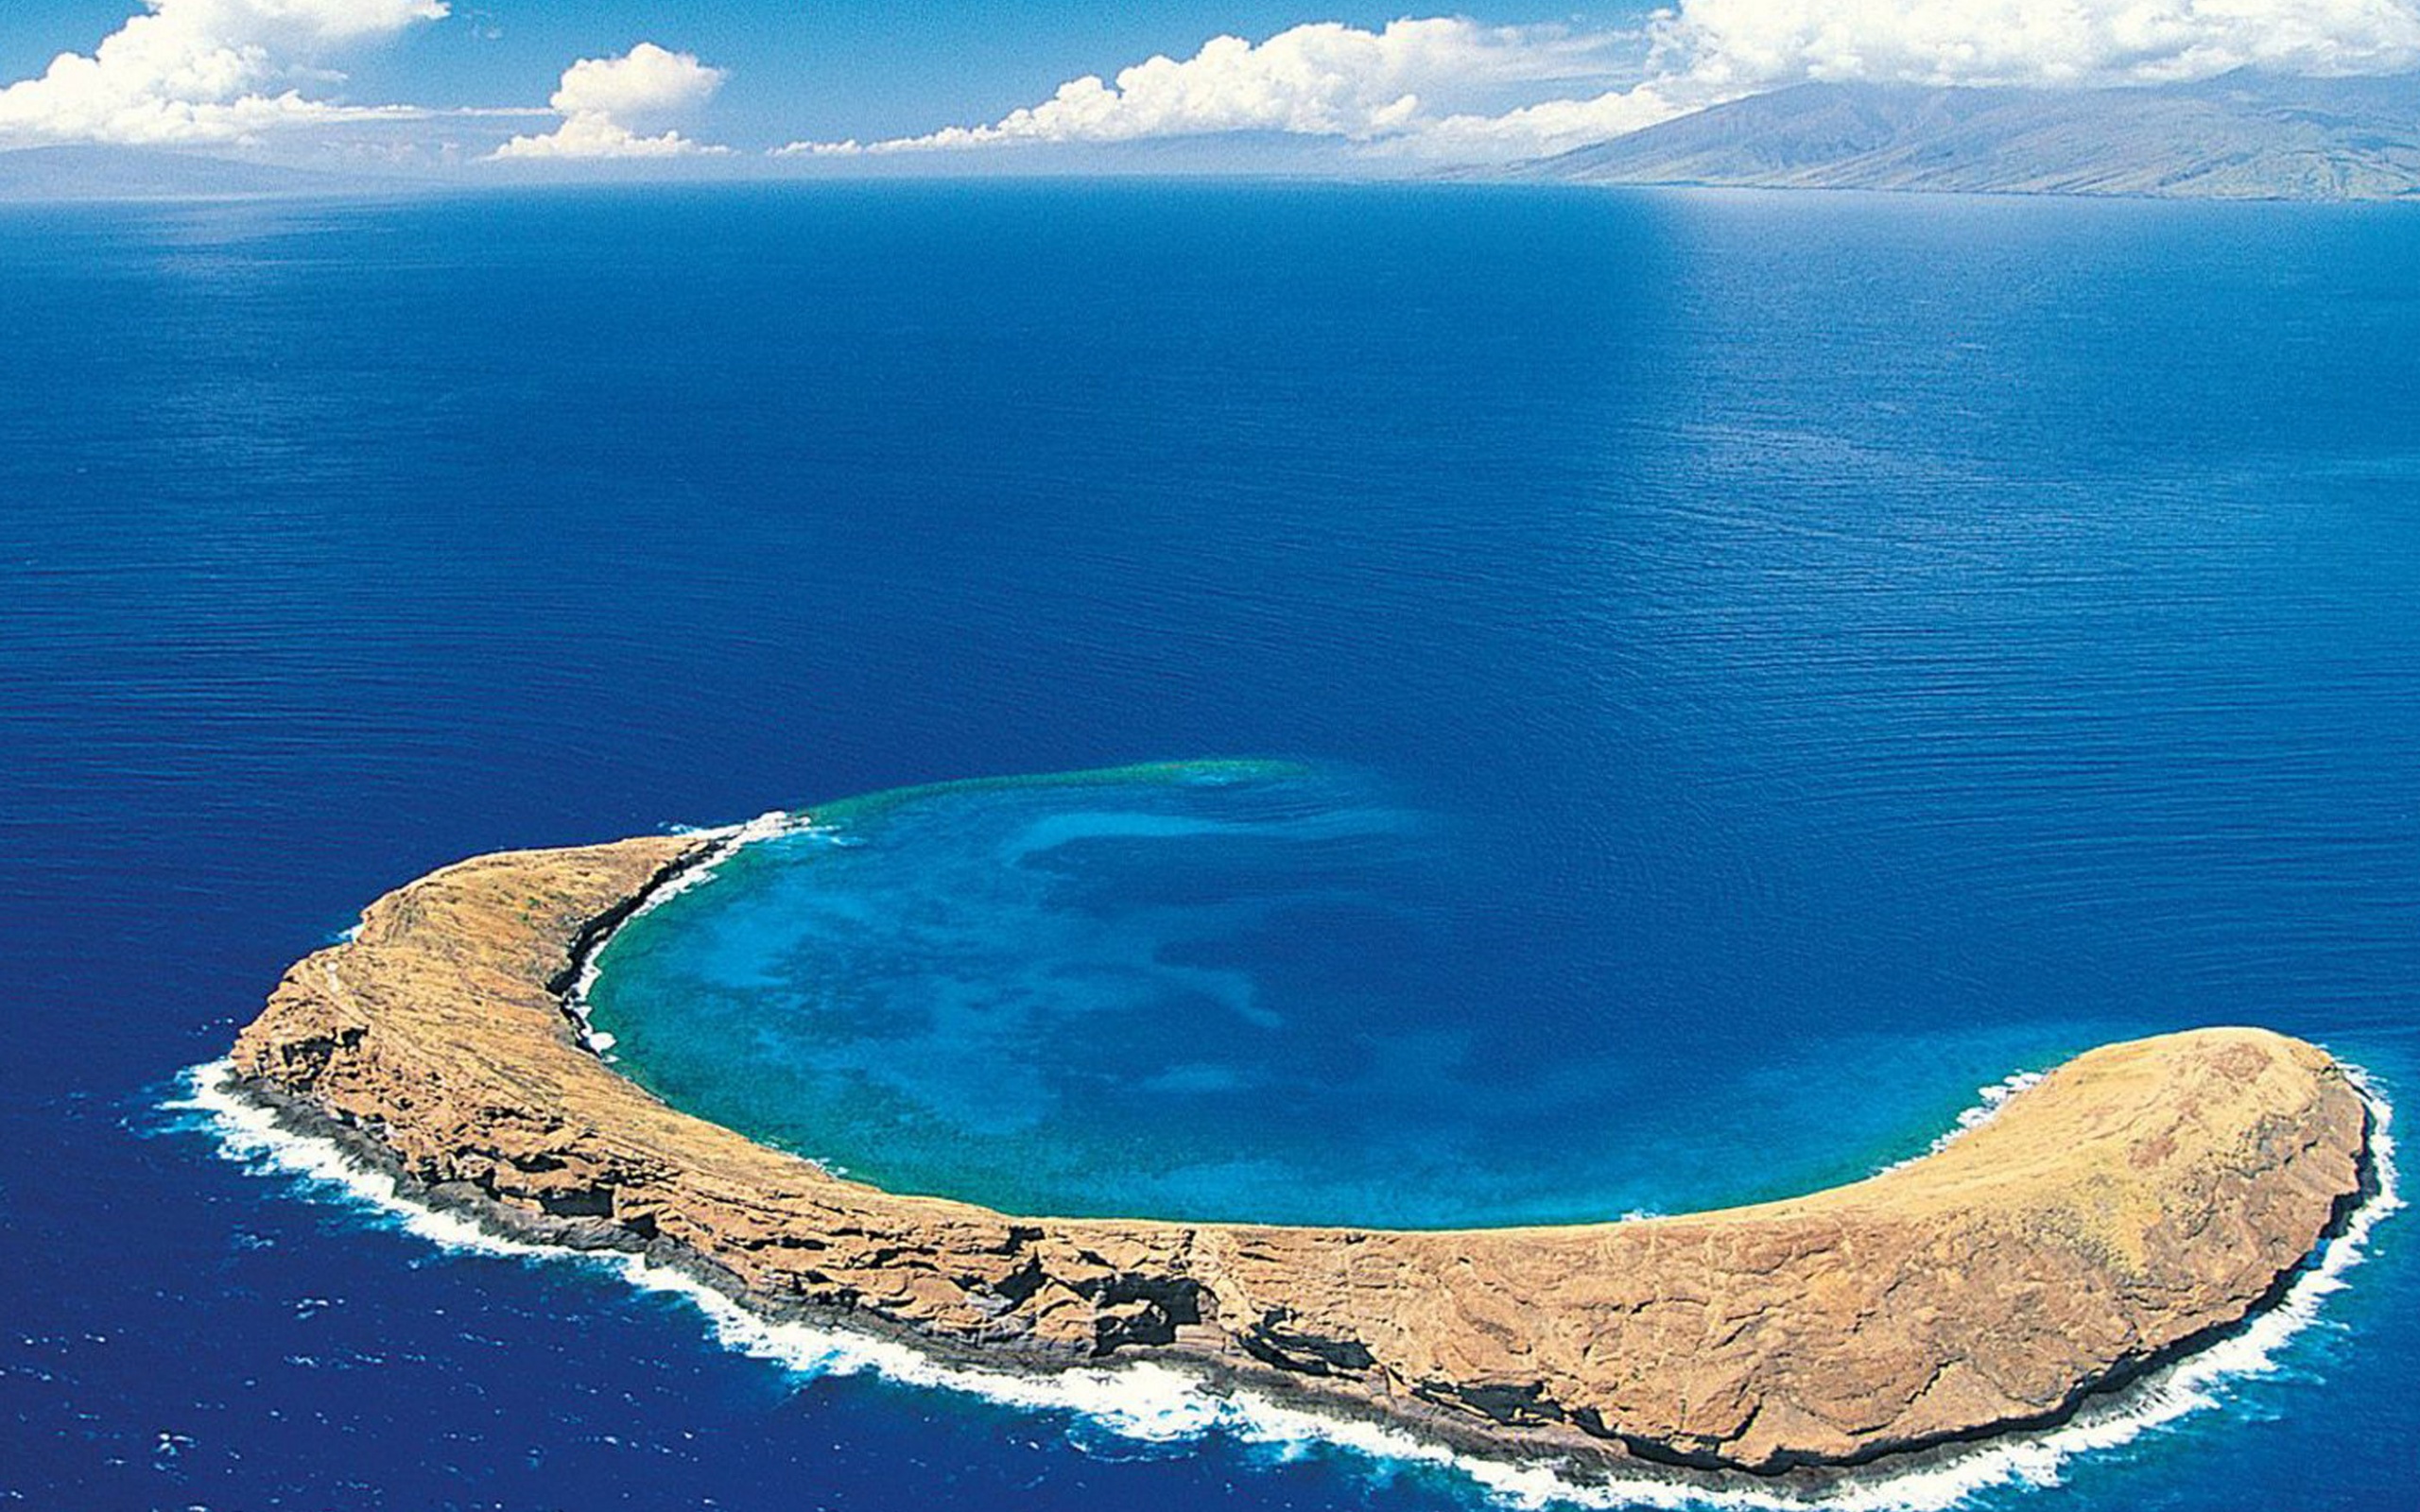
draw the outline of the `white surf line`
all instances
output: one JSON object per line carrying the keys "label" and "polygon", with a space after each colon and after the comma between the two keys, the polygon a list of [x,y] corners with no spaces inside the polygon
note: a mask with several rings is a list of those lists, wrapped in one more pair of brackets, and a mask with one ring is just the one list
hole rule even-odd
{"label": "white surf line", "polygon": [[602,954],[616,935],[631,921],[679,895],[712,881],[718,868],[747,845],[801,833],[818,833],[811,813],[774,809],[740,824],[700,829],[675,828],[675,833],[709,841],[711,849],[663,885],[653,889],[632,911],[601,936],[589,943],[579,975],[562,1004],[581,1044],[599,1058],[611,1062],[615,1037],[595,1027],[589,998],[599,973]]}
{"label": "white surf line", "polygon": [[1951,1127],[1933,1139],[1923,1153],[1883,1165],[1876,1171],[1877,1175],[1912,1165],[1931,1155],[1941,1153],[1969,1134],[1996,1119],[2017,1094],[2046,1080],[2046,1072],[2025,1071],[2014,1074],[1999,1081],[1978,1089],[1979,1102],[1959,1113]]}
{"label": "white surf line", "polygon": [[1073,1369],[1055,1375],[1019,1375],[942,1364],[910,1345],[834,1327],[768,1319],[690,1277],[631,1254],[575,1250],[502,1237],[461,1216],[434,1210],[406,1195],[392,1177],[358,1162],[329,1139],[294,1133],[233,1088],[231,1062],[220,1059],[183,1074],[184,1092],[163,1107],[191,1116],[216,1139],[221,1154],[257,1176],[280,1177],[394,1220],[404,1230],[450,1251],[608,1265],[642,1291],[677,1295],[697,1307],[719,1345],[778,1365],[801,1380],[871,1373],[899,1384],[956,1391],[1015,1409],[1065,1413],[1128,1438],[1166,1444],[1219,1433],[1290,1459],[1320,1451],[1340,1452],[1377,1468],[1417,1466],[1459,1476],[1498,1505],[1518,1508],[1719,1508],[1755,1512],[1946,1512],[1996,1486],[2054,1486],[2076,1456],[2120,1446],[2188,1415],[2221,1405],[2227,1383],[2271,1373],[2280,1349],[2315,1321],[2325,1301],[2365,1257],[2374,1226],[2403,1207],[2389,1103],[2372,1077],[2349,1065],[2346,1071],[2370,1109],[2376,1190],[2274,1304],[2235,1333],[2083,1409],[2061,1427],[1950,1451],[1906,1469],[1867,1468],[1821,1491],[1755,1486],[1718,1486],[1650,1470],[1582,1479],[1554,1463],[1506,1461],[1452,1450],[1383,1423],[1325,1417],[1249,1389],[1221,1391],[1187,1369],[1149,1362]]}

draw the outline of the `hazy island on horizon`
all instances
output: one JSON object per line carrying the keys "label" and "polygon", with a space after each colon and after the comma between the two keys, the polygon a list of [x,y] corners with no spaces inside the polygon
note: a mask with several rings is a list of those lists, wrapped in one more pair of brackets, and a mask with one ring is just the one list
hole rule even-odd
{"label": "hazy island on horizon", "polygon": [[2216,199],[2410,200],[2420,197],[2420,76],[2328,79],[2289,77],[2246,71],[2191,84],[2088,90],[1811,83],[1751,96],[1515,168],[1512,176],[1555,182]]}

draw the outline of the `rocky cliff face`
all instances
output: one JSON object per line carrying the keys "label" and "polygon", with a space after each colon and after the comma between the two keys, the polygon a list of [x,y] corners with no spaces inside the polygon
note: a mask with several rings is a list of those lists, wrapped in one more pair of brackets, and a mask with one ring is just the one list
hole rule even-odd
{"label": "rocky cliff face", "polygon": [[355,937],[295,965],[235,1047],[237,1075],[288,1116],[339,1129],[439,1200],[465,1203],[504,1226],[570,1243],[649,1249],[705,1273],[761,1308],[838,1312],[934,1344],[1043,1366],[1112,1357],[1178,1356],[1457,1434],[1558,1452],[1758,1472],[1842,1464],[2060,1418],[2083,1398],[2229,1329],[2271,1298],[2360,1194],[2366,1171],[2366,1105],[2325,1054],[2262,1030],[2211,1030],[2109,1047],[2080,1057],[2016,1097],[1999,1118],[1933,1156],[1866,1181],[1790,1201],[1676,1218],[1572,1228],[1411,1232],[1012,1217],[959,1202],[887,1194],[666,1107],[583,1049],[562,1005],[580,950],[646,890],[701,854],[696,838],[650,837],[583,849],[486,856],[435,873],[372,904]]}

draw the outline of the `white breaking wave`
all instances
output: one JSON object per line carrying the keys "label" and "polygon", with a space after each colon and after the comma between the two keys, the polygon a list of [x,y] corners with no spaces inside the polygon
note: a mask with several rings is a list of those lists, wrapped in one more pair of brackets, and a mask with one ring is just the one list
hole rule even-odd
{"label": "white breaking wave", "polygon": [[[404,1230],[450,1251],[569,1261],[614,1269],[640,1290],[677,1295],[695,1306],[720,1345],[775,1364],[801,1380],[871,1373],[901,1384],[959,1392],[1011,1408],[1066,1414],[1133,1441],[1175,1443],[1216,1433],[1291,1455],[1327,1448],[1382,1466],[1420,1466],[1458,1475],[1496,1503],[1516,1508],[1735,1508],[1749,1512],[1946,1512],[1992,1486],[2055,1486],[2071,1457],[2125,1444],[2167,1423],[2222,1403],[2225,1383],[2270,1372],[2282,1347],[2309,1325],[2364,1255],[2375,1225],[2402,1207],[2390,1105],[2370,1077],[2348,1067],[2374,1117],[2372,1150],[2377,1189],[2271,1309],[2227,1338],[2085,1408],[2056,1430],[1993,1440],[1897,1469],[1871,1469],[1824,1490],[1708,1486],[1700,1481],[1636,1471],[1614,1480],[1579,1479],[1553,1463],[1502,1461],[1447,1448],[1382,1423],[1322,1415],[1245,1389],[1224,1389],[1184,1368],[1150,1362],[1017,1375],[945,1364],[909,1345],[838,1327],[769,1319],[680,1271],[620,1252],[581,1251],[503,1237],[464,1217],[429,1208],[325,1138],[296,1134],[232,1088],[232,1063],[220,1059],[185,1072],[182,1094],[163,1106],[196,1117],[228,1158],[258,1175],[288,1177],[395,1219]],[[2025,1084],[2031,1073],[1996,1085],[1942,1143],[1985,1121]]]}
{"label": "white breaking wave", "polygon": [[601,957],[614,932],[674,897],[712,881],[720,866],[747,845],[797,833],[817,832],[811,816],[775,809],[742,823],[712,828],[672,826],[672,833],[716,842],[711,852],[653,891],[606,936],[592,943],[564,1005],[583,1044],[599,1058],[611,1061],[615,1037],[594,1026],[588,999],[599,973]]}
{"label": "white breaking wave", "polygon": [[1945,1150],[1973,1131],[1995,1120],[2017,1094],[2045,1080],[2047,1073],[2029,1071],[2016,1073],[1994,1084],[1978,1089],[1979,1102],[1961,1112],[1950,1128],[1932,1140],[1923,1154],[1889,1163],[1876,1174],[1901,1169]]}
{"label": "white breaking wave", "polygon": [[2014,1096],[2045,1080],[2046,1072],[2019,1072],[1998,1082],[1979,1090],[1979,1103],[1959,1113],[1953,1127],[1936,1138],[1929,1146],[1928,1153],[1937,1153],[1969,1133],[1996,1118]]}

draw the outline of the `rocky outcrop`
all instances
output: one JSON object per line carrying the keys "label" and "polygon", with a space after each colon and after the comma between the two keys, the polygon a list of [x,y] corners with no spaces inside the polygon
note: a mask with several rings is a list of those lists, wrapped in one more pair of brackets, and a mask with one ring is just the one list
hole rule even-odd
{"label": "rocky outcrop", "polygon": [[1762,1473],[1850,1463],[2060,1419],[2084,1399],[2235,1327],[2275,1296],[2360,1194],[2367,1168],[2367,1105],[2323,1051],[2258,1029],[2208,1030],[2106,1047],[2069,1062],[2014,1098],[2000,1117],[1931,1156],[1858,1183],[1788,1201],[1680,1217],[1565,1228],[1394,1231],[1013,1217],[959,1202],[882,1193],[665,1106],[586,1051],[563,1003],[580,955],[603,927],[712,844],[693,837],[649,837],[588,848],[482,857],[436,872],[372,903],[354,936],[294,966],[234,1050],[241,1083],[290,1117],[338,1131],[437,1200],[468,1205],[500,1225],[570,1243],[651,1249],[768,1310],[838,1313],[954,1350],[1044,1367],[1112,1357],[1178,1357],[1460,1435],[1554,1452]]}

